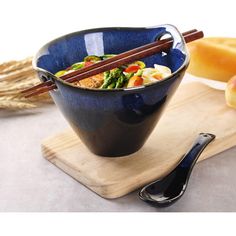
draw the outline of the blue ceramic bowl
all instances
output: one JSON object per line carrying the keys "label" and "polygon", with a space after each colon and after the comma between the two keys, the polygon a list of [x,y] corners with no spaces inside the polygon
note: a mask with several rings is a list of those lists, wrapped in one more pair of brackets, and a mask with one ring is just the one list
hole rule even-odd
{"label": "blue ceramic bowl", "polygon": [[[175,27],[171,25],[164,25],[160,26],[147,28],[108,28],[92,29],[78,32],[63,36],[50,42],[41,48],[33,60],[33,65],[42,81],[53,80],[58,88],[50,92],[54,101],[79,137],[92,153],[102,156],[113,157],[127,155],[138,151],[144,144],[156,125],[162,114],[165,107],[177,88],[184,74],[189,62],[189,57],[183,37]],[[171,35],[174,41],[172,48],[168,52],[164,52],[142,59],[146,63],[147,67],[153,67],[154,64],[161,64],[169,67],[173,72],[171,76],[159,82],[152,84],[135,88],[111,90],[104,90],[81,88],[72,85],[52,75],[60,70],[64,69],[76,62],[82,61],[85,56],[90,55],[117,54],[132,49],[159,39],[166,34]]]}

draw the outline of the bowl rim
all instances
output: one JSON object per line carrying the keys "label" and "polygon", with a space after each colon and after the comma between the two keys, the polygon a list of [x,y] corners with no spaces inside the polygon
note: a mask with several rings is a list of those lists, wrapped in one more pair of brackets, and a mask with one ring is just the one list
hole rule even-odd
{"label": "bowl rim", "polygon": [[[49,75],[54,80],[63,84],[66,86],[72,87],[79,90],[90,92],[124,92],[136,90],[142,90],[148,87],[153,87],[151,86],[159,85],[173,78],[182,71],[186,68],[188,67],[190,60],[190,55],[187,47],[182,35],[177,28],[177,27],[171,24],[164,24],[162,25],[153,26],[145,27],[105,27],[93,28],[77,31],[67,34],[63,35],[52,40],[42,46],[35,55],[32,60],[32,63],[33,69],[39,72],[45,73]],[[167,27],[168,26],[169,26],[175,29],[175,30],[179,35],[181,39],[183,47],[182,51],[185,55],[185,59],[181,66],[174,72],[170,75],[164,79],[160,80],[160,81],[148,84],[135,87],[125,88],[107,89],[80,87],[66,81],[56,76],[50,72],[42,68],[37,66],[36,63],[38,56],[38,55],[43,49],[49,45],[58,41],[66,37],[70,37],[74,35],[86,33],[90,33],[99,31],[114,30],[141,30]],[[58,90],[58,88],[53,90],[52,91]]]}

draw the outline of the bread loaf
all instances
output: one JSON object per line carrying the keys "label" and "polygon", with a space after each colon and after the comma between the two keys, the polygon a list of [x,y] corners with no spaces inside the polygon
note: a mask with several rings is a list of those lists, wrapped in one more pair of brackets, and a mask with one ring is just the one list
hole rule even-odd
{"label": "bread loaf", "polygon": [[189,67],[188,72],[196,76],[204,77],[210,79],[226,82],[233,76],[236,75],[236,38],[205,38],[189,43],[188,46],[190,52],[191,58]]}
{"label": "bread loaf", "polygon": [[236,108],[236,76],[233,77],[228,81],[225,92],[225,97],[227,105],[231,107]]}

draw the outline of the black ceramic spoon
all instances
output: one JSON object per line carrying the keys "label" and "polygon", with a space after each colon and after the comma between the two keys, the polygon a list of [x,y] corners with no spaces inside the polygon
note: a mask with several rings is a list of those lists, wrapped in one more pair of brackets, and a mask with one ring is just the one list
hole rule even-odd
{"label": "black ceramic spoon", "polygon": [[183,157],[183,158],[174,170],[171,171],[168,175],[161,179],[151,183],[143,188],[139,193],[140,199],[155,206],[160,207],[164,207],[168,206],[172,204],[180,198],[184,193],[186,189],[189,178],[192,170],[198,158],[207,145],[215,138],[215,135],[208,133],[200,133],[193,145],[190,149]]}

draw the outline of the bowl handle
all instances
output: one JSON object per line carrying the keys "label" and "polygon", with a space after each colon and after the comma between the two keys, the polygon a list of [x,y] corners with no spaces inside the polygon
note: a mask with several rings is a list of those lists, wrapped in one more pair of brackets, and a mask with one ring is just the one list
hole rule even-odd
{"label": "bowl handle", "polygon": [[38,76],[42,83],[43,82],[52,81],[53,83],[56,87],[55,89],[57,89],[57,87],[55,81],[55,76],[49,72],[41,68],[35,67],[37,68],[33,68],[37,71],[38,75]]}
{"label": "bowl handle", "polygon": [[156,40],[160,40],[164,35],[168,34],[172,37],[173,41],[172,49],[178,49],[186,54],[187,54],[187,49],[185,41],[182,35],[176,27],[170,24],[164,24],[166,25],[161,25],[157,28],[161,28],[163,29],[160,34],[156,37]]}

